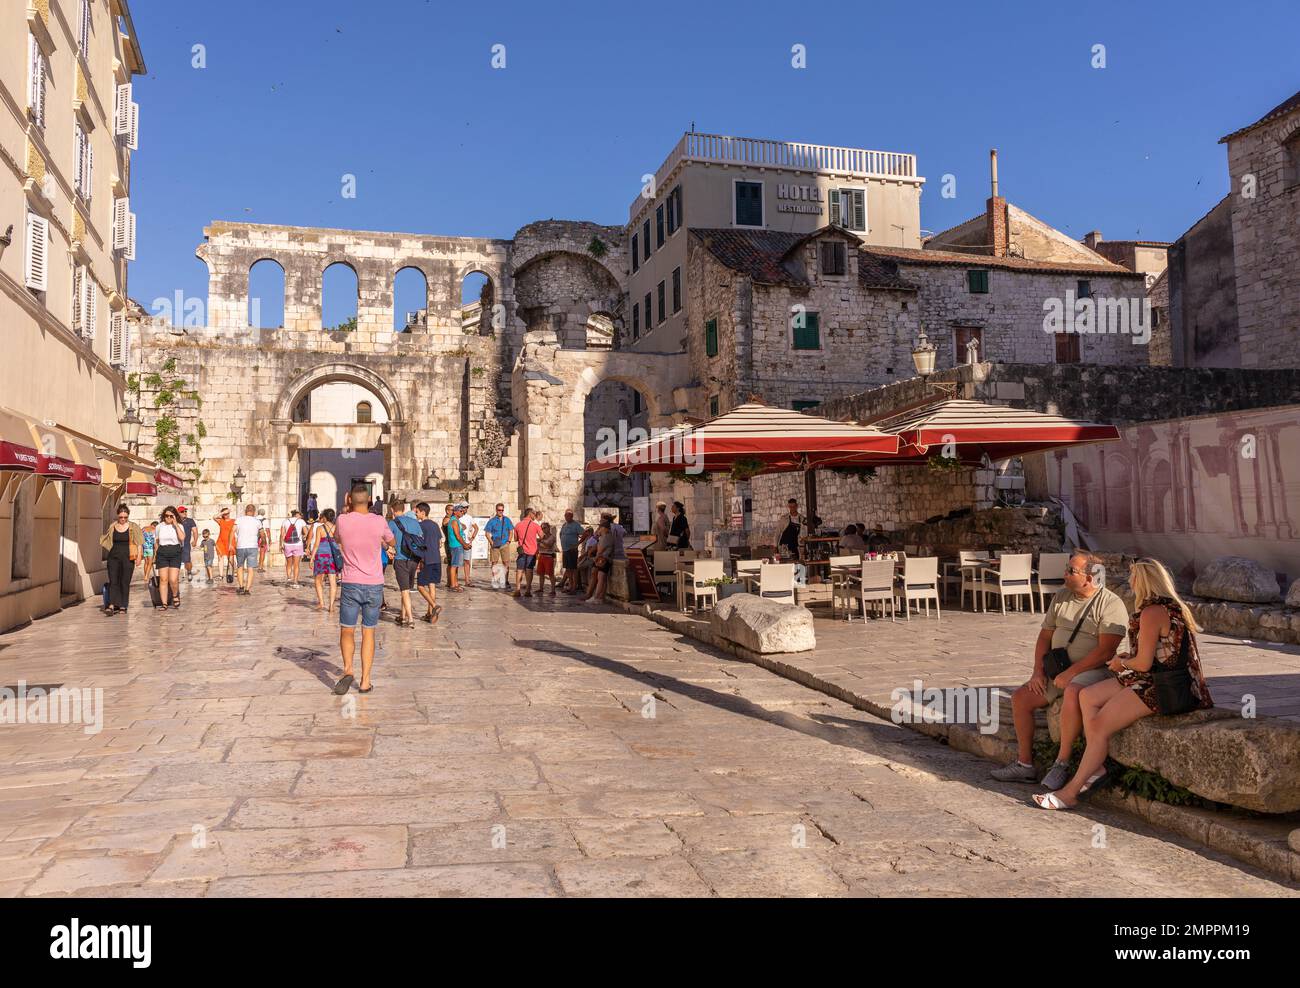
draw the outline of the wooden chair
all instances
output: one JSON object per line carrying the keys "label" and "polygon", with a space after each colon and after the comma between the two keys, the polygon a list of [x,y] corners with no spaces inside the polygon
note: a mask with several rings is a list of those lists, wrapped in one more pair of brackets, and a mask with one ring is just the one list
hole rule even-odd
{"label": "wooden chair", "polygon": [[795,564],[763,564],[760,569],[759,596],[765,599],[772,599],[795,604],[794,583]]}
{"label": "wooden chair", "polygon": [[696,559],[691,573],[682,573],[683,587],[683,598],[691,597],[698,610],[700,598],[711,598],[715,607],[717,603],[717,587],[705,585],[708,580],[724,577],[724,563],[720,560],[706,560]]}
{"label": "wooden chair", "polygon": [[987,611],[987,598],[990,593],[999,595],[1002,615],[1006,613],[1006,597],[1018,598],[1028,597],[1032,612],[1036,612],[1033,590],[1031,585],[1032,553],[1004,554],[1000,557],[1000,565],[996,568],[981,568],[981,585],[982,609]]}
{"label": "wooden chair", "polygon": [[955,585],[959,587],[959,607],[964,606],[966,591],[971,591],[971,607],[975,609],[975,594],[979,584],[978,576],[979,564],[989,559],[988,551],[959,551],[957,563],[945,563],[945,573],[943,580],[946,598],[948,586]]}
{"label": "wooden chair", "polygon": [[1032,571],[1035,594],[1039,597],[1039,610],[1045,613],[1049,597],[1053,596],[1065,586],[1065,570],[1069,563],[1070,553],[1040,553],[1038,559],[1038,567]]}
{"label": "wooden chair", "polygon": [[884,613],[883,603],[889,601],[891,621],[896,620],[897,605],[893,589],[894,563],[888,560],[862,560],[860,574],[854,576],[850,582],[836,585],[833,590],[832,617],[834,616],[836,600],[844,599],[848,618],[852,619],[852,603],[857,600],[865,620],[868,602],[879,606],[882,618]]}
{"label": "wooden chair", "polygon": [[938,575],[938,557],[906,558],[903,567],[903,574],[897,578],[899,584],[895,591],[895,596],[903,601],[906,619],[910,621],[911,601],[925,601],[927,618],[929,614],[929,603],[932,599],[935,604],[936,620],[941,620]]}

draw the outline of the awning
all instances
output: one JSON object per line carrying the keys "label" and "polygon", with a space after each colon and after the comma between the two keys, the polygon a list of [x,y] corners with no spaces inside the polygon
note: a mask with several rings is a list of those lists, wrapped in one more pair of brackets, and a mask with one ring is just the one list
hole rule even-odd
{"label": "awning", "polygon": [[966,464],[980,463],[985,455],[992,462],[1068,446],[1118,440],[1119,428],[1113,425],[1074,420],[1062,416],[962,399],[947,399],[878,423],[884,431],[896,435],[900,442],[897,457],[877,457],[874,462],[903,464],[920,462],[939,455],[953,457]]}
{"label": "awning", "polygon": [[752,460],[764,464],[764,472],[801,471],[865,455],[891,456],[898,448],[899,438],[872,427],[835,421],[810,414],[748,402],[720,416],[699,425],[684,425],[590,461],[585,468],[590,472],[617,470],[621,472],[726,471],[739,461]]}
{"label": "awning", "polygon": [[27,418],[0,407],[0,470],[32,472],[36,470],[38,465],[38,456]]}
{"label": "awning", "polygon": [[153,482],[154,466],[146,461],[134,461],[124,456],[112,455],[99,458],[102,475],[101,484],[107,488],[124,487],[123,494],[156,495],[157,487]]}
{"label": "awning", "polygon": [[154,483],[160,487],[166,487],[178,493],[183,493],[186,488],[183,480],[176,475],[164,469],[160,468],[154,472]]}

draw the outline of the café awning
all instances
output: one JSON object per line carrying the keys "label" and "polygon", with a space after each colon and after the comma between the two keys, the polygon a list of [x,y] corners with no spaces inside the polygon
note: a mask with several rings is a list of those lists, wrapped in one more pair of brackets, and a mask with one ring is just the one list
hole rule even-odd
{"label": "caf\u00e9 awning", "polygon": [[34,472],[38,465],[37,449],[33,441],[29,420],[15,412],[0,407],[0,470],[9,471]]}
{"label": "caf\u00e9 awning", "polygon": [[739,461],[755,461],[764,465],[762,472],[802,471],[860,456],[877,455],[886,458],[897,451],[899,438],[869,426],[839,422],[811,414],[749,402],[699,425],[684,425],[591,460],[586,467],[588,472],[618,470],[626,475],[635,472],[726,471]]}
{"label": "caf\u00e9 awning", "polygon": [[119,494],[127,494],[152,496],[157,494],[157,487],[154,481],[155,466],[150,462],[136,459],[129,454],[114,452],[100,458],[100,465],[102,473],[101,485],[106,489],[119,489]]}
{"label": "caf\u00e9 awning", "polygon": [[1118,440],[1120,430],[1114,425],[1075,420],[1058,415],[961,399],[947,399],[876,423],[886,432],[898,437],[900,445],[896,457],[875,457],[873,462],[884,464],[904,464],[921,462],[935,456],[949,456],[968,464],[980,463],[985,455],[992,462],[1069,446]]}

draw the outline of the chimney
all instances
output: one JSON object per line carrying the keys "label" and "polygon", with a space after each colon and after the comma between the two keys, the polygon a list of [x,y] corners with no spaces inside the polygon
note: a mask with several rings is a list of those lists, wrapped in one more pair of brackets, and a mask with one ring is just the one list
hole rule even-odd
{"label": "chimney", "polygon": [[991,197],[987,200],[986,211],[986,239],[993,257],[1006,257],[1008,252],[1008,230],[1007,203],[998,193],[997,150],[991,149],[990,157]]}
{"label": "chimney", "polygon": [[1083,241],[1085,246],[1095,251],[1098,245],[1103,239],[1102,233],[1096,229],[1086,234]]}

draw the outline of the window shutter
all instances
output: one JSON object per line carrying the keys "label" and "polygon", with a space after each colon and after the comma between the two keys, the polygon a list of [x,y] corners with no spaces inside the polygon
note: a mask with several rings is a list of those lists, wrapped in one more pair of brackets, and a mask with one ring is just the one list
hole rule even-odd
{"label": "window shutter", "polygon": [[137,150],[139,146],[138,136],[139,134],[139,103],[132,102],[130,105],[130,112],[129,133],[127,143],[127,147],[132,150]]}
{"label": "window shutter", "polygon": [[29,35],[31,55],[29,105],[31,107],[33,119],[38,127],[44,128],[45,116],[46,69],[44,55],[35,35]]}
{"label": "window shutter", "polygon": [[127,240],[129,232],[129,198],[122,198],[114,199],[112,248],[116,250],[124,250],[127,246]]}
{"label": "window shutter", "polygon": [[124,321],[121,313],[113,313],[110,317],[109,346],[109,363],[119,367],[125,365],[124,352],[123,327]]}
{"label": "window shutter", "polygon": [[84,298],[84,268],[78,264],[73,270],[71,326],[74,330],[80,332],[83,328]]}
{"label": "window shutter", "polygon": [[114,133],[118,136],[126,136],[130,134],[132,114],[131,112],[133,91],[132,83],[118,85],[116,91],[114,121]]}
{"label": "window shutter", "polygon": [[637,234],[633,234],[631,241],[631,268],[633,273],[637,272],[640,266],[639,249],[639,238]]}
{"label": "window shutter", "polygon": [[718,356],[718,342],[717,319],[711,319],[706,322],[705,333],[705,337],[706,355],[710,357]]}
{"label": "window shutter", "polygon": [[865,209],[865,190],[853,190],[852,195],[852,223],[848,225],[850,229],[861,231],[866,230]]}
{"label": "window shutter", "polygon": [[86,151],[85,161],[86,169],[86,173],[83,188],[83,198],[89,203],[93,192],[93,180],[94,176],[93,169],[93,148],[88,134],[85,135]]}
{"label": "window shutter", "polygon": [[75,171],[74,180],[76,191],[80,194],[84,194],[83,182],[85,170],[85,162],[86,144],[84,132],[79,122],[75,126],[74,140],[75,148]]}
{"label": "window shutter", "polygon": [[802,327],[796,325],[794,329],[794,349],[820,349],[819,313],[804,312],[804,323]]}
{"label": "window shutter", "polygon": [[828,194],[829,210],[829,223],[837,225],[843,225],[842,219],[841,198],[841,194],[839,190],[831,189]]}
{"label": "window shutter", "polygon": [[48,220],[29,211],[27,217],[25,268],[25,285],[30,289],[41,291],[47,290],[48,247]]}
{"label": "window shutter", "polygon": [[88,59],[89,55],[91,16],[90,0],[81,0],[81,24],[79,42],[80,51],[83,57]]}
{"label": "window shutter", "polygon": [[127,246],[124,254],[124,258],[130,261],[136,260],[136,214],[128,213],[128,229]]}
{"label": "window shutter", "polygon": [[98,286],[88,268],[84,278],[86,297],[84,309],[85,313],[85,324],[83,328],[83,335],[90,340],[95,340],[97,325],[97,308]]}

